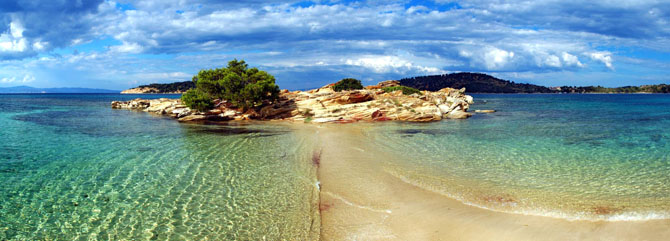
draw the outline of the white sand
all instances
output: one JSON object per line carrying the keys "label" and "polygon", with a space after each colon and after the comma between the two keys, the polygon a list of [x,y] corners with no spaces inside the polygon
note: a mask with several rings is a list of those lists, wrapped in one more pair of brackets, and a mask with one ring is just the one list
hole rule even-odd
{"label": "white sand", "polygon": [[632,222],[628,221],[611,222],[571,221],[554,218],[501,213],[465,205],[457,201],[436,193],[408,184],[384,171],[384,164],[380,161],[395,157],[385,153],[375,152],[358,125],[324,125],[309,127],[315,129],[317,144],[323,149],[318,173],[321,185],[321,240],[670,240],[670,220],[663,220]]}

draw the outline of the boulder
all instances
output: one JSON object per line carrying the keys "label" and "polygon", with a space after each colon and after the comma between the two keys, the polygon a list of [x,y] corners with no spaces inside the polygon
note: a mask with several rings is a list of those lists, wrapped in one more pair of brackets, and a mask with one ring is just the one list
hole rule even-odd
{"label": "boulder", "polygon": [[179,109],[175,109],[171,112],[175,117],[180,118],[191,114],[191,110],[188,108],[177,108]]}
{"label": "boulder", "polygon": [[260,113],[259,113],[261,118],[266,119],[270,119],[277,116],[282,115],[286,113],[290,113],[294,108],[286,107],[264,106],[266,107],[261,108]]}
{"label": "boulder", "polygon": [[464,97],[466,102],[469,104],[473,104],[474,102],[473,97],[468,95],[465,95]]}
{"label": "boulder", "polygon": [[448,113],[446,117],[450,119],[464,119],[468,118],[473,114],[469,113],[459,110],[455,110]]}
{"label": "boulder", "polygon": [[217,115],[222,113],[222,110],[220,109],[213,109],[208,111],[207,110],[206,115]]}
{"label": "boulder", "polygon": [[441,112],[441,113],[445,113],[445,114],[450,112],[451,110],[452,109],[448,106],[444,104],[440,104],[439,106],[438,104],[438,107]]}
{"label": "boulder", "polygon": [[380,82],[379,81],[378,85],[381,88],[396,86],[400,86],[400,82],[396,80],[388,80]]}
{"label": "boulder", "polygon": [[209,117],[205,115],[193,114],[191,115],[185,116],[178,119],[178,121],[182,122],[199,121],[205,120]]}
{"label": "boulder", "polygon": [[373,98],[372,94],[369,92],[355,91],[351,91],[346,93],[342,96],[337,99],[337,103],[342,104],[348,104],[364,102],[372,100]]}

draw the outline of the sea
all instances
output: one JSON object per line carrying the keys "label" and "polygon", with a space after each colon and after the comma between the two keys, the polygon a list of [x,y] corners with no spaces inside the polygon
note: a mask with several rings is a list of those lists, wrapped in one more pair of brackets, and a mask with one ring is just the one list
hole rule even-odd
{"label": "sea", "polygon": [[[319,240],[319,182],[314,157],[314,139],[297,125],[319,125],[248,122],[189,124],[143,112],[111,109],[110,101],[140,98],[176,98],[180,95],[58,94],[7,94],[0,97],[0,240],[204,240]],[[469,119],[422,123],[385,122],[354,124],[321,124],[333,128],[363,128],[364,136],[377,151],[391,153],[397,158],[384,161],[387,172],[403,181],[476,207],[493,211],[576,220],[605,221],[638,221],[670,218],[670,95],[654,94],[473,94],[475,102],[470,109],[494,109],[495,113],[477,113]]]}

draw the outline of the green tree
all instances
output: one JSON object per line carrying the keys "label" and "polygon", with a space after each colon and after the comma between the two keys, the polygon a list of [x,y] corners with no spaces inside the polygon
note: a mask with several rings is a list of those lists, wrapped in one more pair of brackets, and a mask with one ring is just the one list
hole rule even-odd
{"label": "green tree", "polygon": [[345,90],[350,90],[363,89],[363,87],[360,80],[355,79],[351,78],[346,78],[341,80],[334,84],[333,89],[334,91],[339,92]]}
{"label": "green tree", "polygon": [[190,108],[196,110],[201,111],[205,111],[209,110],[214,107],[211,97],[207,94],[203,92],[198,89],[190,89],[182,95],[181,99],[184,104]]}
{"label": "green tree", "polygon": [[273,101],[277,99],[279,95],[279,88],[275,83],[275,77],[264,71],[259,70],[256,68],[249,68],[245,61],[236,59],[229,62],[227,67],[207,70],[202,70],[193,78],[196,83],[196,88],[211,97],[228,101],[234,105],[245,109],[262,105],[264,101]]}

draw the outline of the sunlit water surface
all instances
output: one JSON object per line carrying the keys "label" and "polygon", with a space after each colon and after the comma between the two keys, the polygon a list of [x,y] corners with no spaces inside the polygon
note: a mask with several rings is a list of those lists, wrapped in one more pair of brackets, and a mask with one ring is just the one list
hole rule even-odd
{"label": "sunlit water surface", "polygon": [[477,114],[468,120],[438,122],[427,124],[395,124],[370,127],[368,133],[383,151],[394,153],[400,157],[390,163],[393,167],[388,172],[409,183],[454,198],[471,205],[498,211],[564,218],[575,220],[641,220],[670,218],[670,95],[481,95],[474,95],[476,104],[471,109],[494,109],[499,112],[488,114]]}
{"label": "sunlit water surface", "polygon": [[310,162],[309,144],[285,126],[277,125],[229,126],[181,124],[171,119],[138,112],[110,109],[110,101],[139,97],[126,95],[0,95],[0,228],[0,240],[73,240],[78,238],[108,240],[213,240],[304,240],[317,239],[319,225],[314,170]]}

